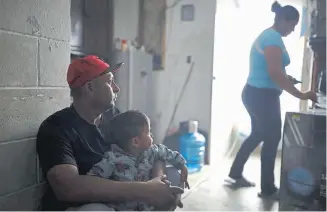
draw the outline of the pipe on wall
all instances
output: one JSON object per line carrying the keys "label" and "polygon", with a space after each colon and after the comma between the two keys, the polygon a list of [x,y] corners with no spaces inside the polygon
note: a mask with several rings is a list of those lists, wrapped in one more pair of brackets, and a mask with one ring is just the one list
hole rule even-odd
{"label": "pipe on wall", "polygon": [[128,51],[128,56],[129,60],[128,65],[128,100],[127,98],[128,106],[128,110],[130,110],[132,109],[133,95],[133,79],[134,65],[133,67],[134,59],[134,49],[132,45],[127,45],[129,46]]}

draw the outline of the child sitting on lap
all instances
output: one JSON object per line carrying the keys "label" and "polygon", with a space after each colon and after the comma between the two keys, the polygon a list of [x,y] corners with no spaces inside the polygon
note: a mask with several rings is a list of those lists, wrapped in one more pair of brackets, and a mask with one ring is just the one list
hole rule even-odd
{"label": "child sitting on lap", "polygon": [[[187,180],[188,171],[185,165],[186,162],[182,155],[176,151],[172,151],[165,146],[160,144],[153,144],[153,140],[150,131],[150,120],[146,115],[138,111],[132,110],[119,114],[113,118],[110,124],[110,131],[113,142],[110,151],[106,152],[103,159],[92,167],[88,174],[91,175],[118,181],[147,181],[151,179],[151,171],[156,160],[166,161],[181,171],[181,183],[183,189],[185,184],[188,188],[189,186]],[[120,202],[116,204],[109,204],[109,206],[117,210],[136,210],[145,211],[154,210],[156,209],[152,206],[142,202]],[[178,196],[179,200],[180,202],[180,196]]]}

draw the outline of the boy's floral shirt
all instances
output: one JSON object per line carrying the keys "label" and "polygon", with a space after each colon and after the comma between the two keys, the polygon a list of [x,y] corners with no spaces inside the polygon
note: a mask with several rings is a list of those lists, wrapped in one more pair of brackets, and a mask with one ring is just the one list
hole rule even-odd
{"label": "boy's floral shirt", "polygon": [[[144,153],[137,157],[135,157],[125,152],[120,148],[114,144],[111,146],[111,150],[105,153],[103,159],[98,163],[94,165],[88,173],[88,175],[96,176],[117,181],[146,181],[150,180],[151,176],[151,172],[155,161],[160,160],[169,163],[178,169],[180,169],[186,162],[182,155],[179,152],[170,150],[165,146],[161,144],[154,144],[147,150]],[[129,202],[125,203],[117,202],[108,205],[118,210],[134,210],[147,211],[152,210],[155,208],[142,202]]]}

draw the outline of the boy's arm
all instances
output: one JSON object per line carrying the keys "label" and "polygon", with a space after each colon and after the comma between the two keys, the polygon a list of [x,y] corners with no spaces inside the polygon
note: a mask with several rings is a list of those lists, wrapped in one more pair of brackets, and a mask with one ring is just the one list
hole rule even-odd
{"label": "boy's arm", "polygon": [[177,151],[173,151],[165,146],[166,145],[159,144],[155,145],[155,143],[150,149],[150,153],[153,154],[154,158],[154,160],[160,160],[169,162],[170,164],[179,169],[183,166],[185,165],[186,161],[182,155],[178,152]]}
{"label": "boy's arm", "polygon": [[106,152],[102,160],[96,164],[88,171],[87,175],[100,177],[108,179],[110,178],[113,172],[115,165],[114,166],[115,162],[113,155],[111,152]]}

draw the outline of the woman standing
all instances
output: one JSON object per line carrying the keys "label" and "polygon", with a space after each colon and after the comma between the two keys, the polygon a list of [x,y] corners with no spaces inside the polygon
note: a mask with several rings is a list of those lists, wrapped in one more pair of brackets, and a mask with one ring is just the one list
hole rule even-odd
{"label": "woman standing", "polygon": [[282,7],[277,1],[272,6],[272,10],[275,14],[275,18],[273,26],[266,29],[257,37],[252,46],[250,54],[250,70],[247,82],[242,92],[242,100],[244,105],[250,116],[251,122],[251,132],[249,136],[243,143],[232,165],[229,175],[237,185],[242,187],[254,186],[254,183],[250,182],[244,178],[242,174],[244,166],[250,155],[260,142],[263,142],[261,154],[261,190],[258,197],[278,197],[278,190],[274,182],[274,166],[279,142],[281,138],[281,121],[280,96],[283,90],[302,100],[311,100],[316,102],[317,97],[315,92],[310,91],[303,93],[296,89],[293,84],[288,78],[285,69],[286,66],[290,64],[290,58],[283,42],[282,37],[286,37],[292,32],[299,21],[299,12],[293,6],[287,5]]}

